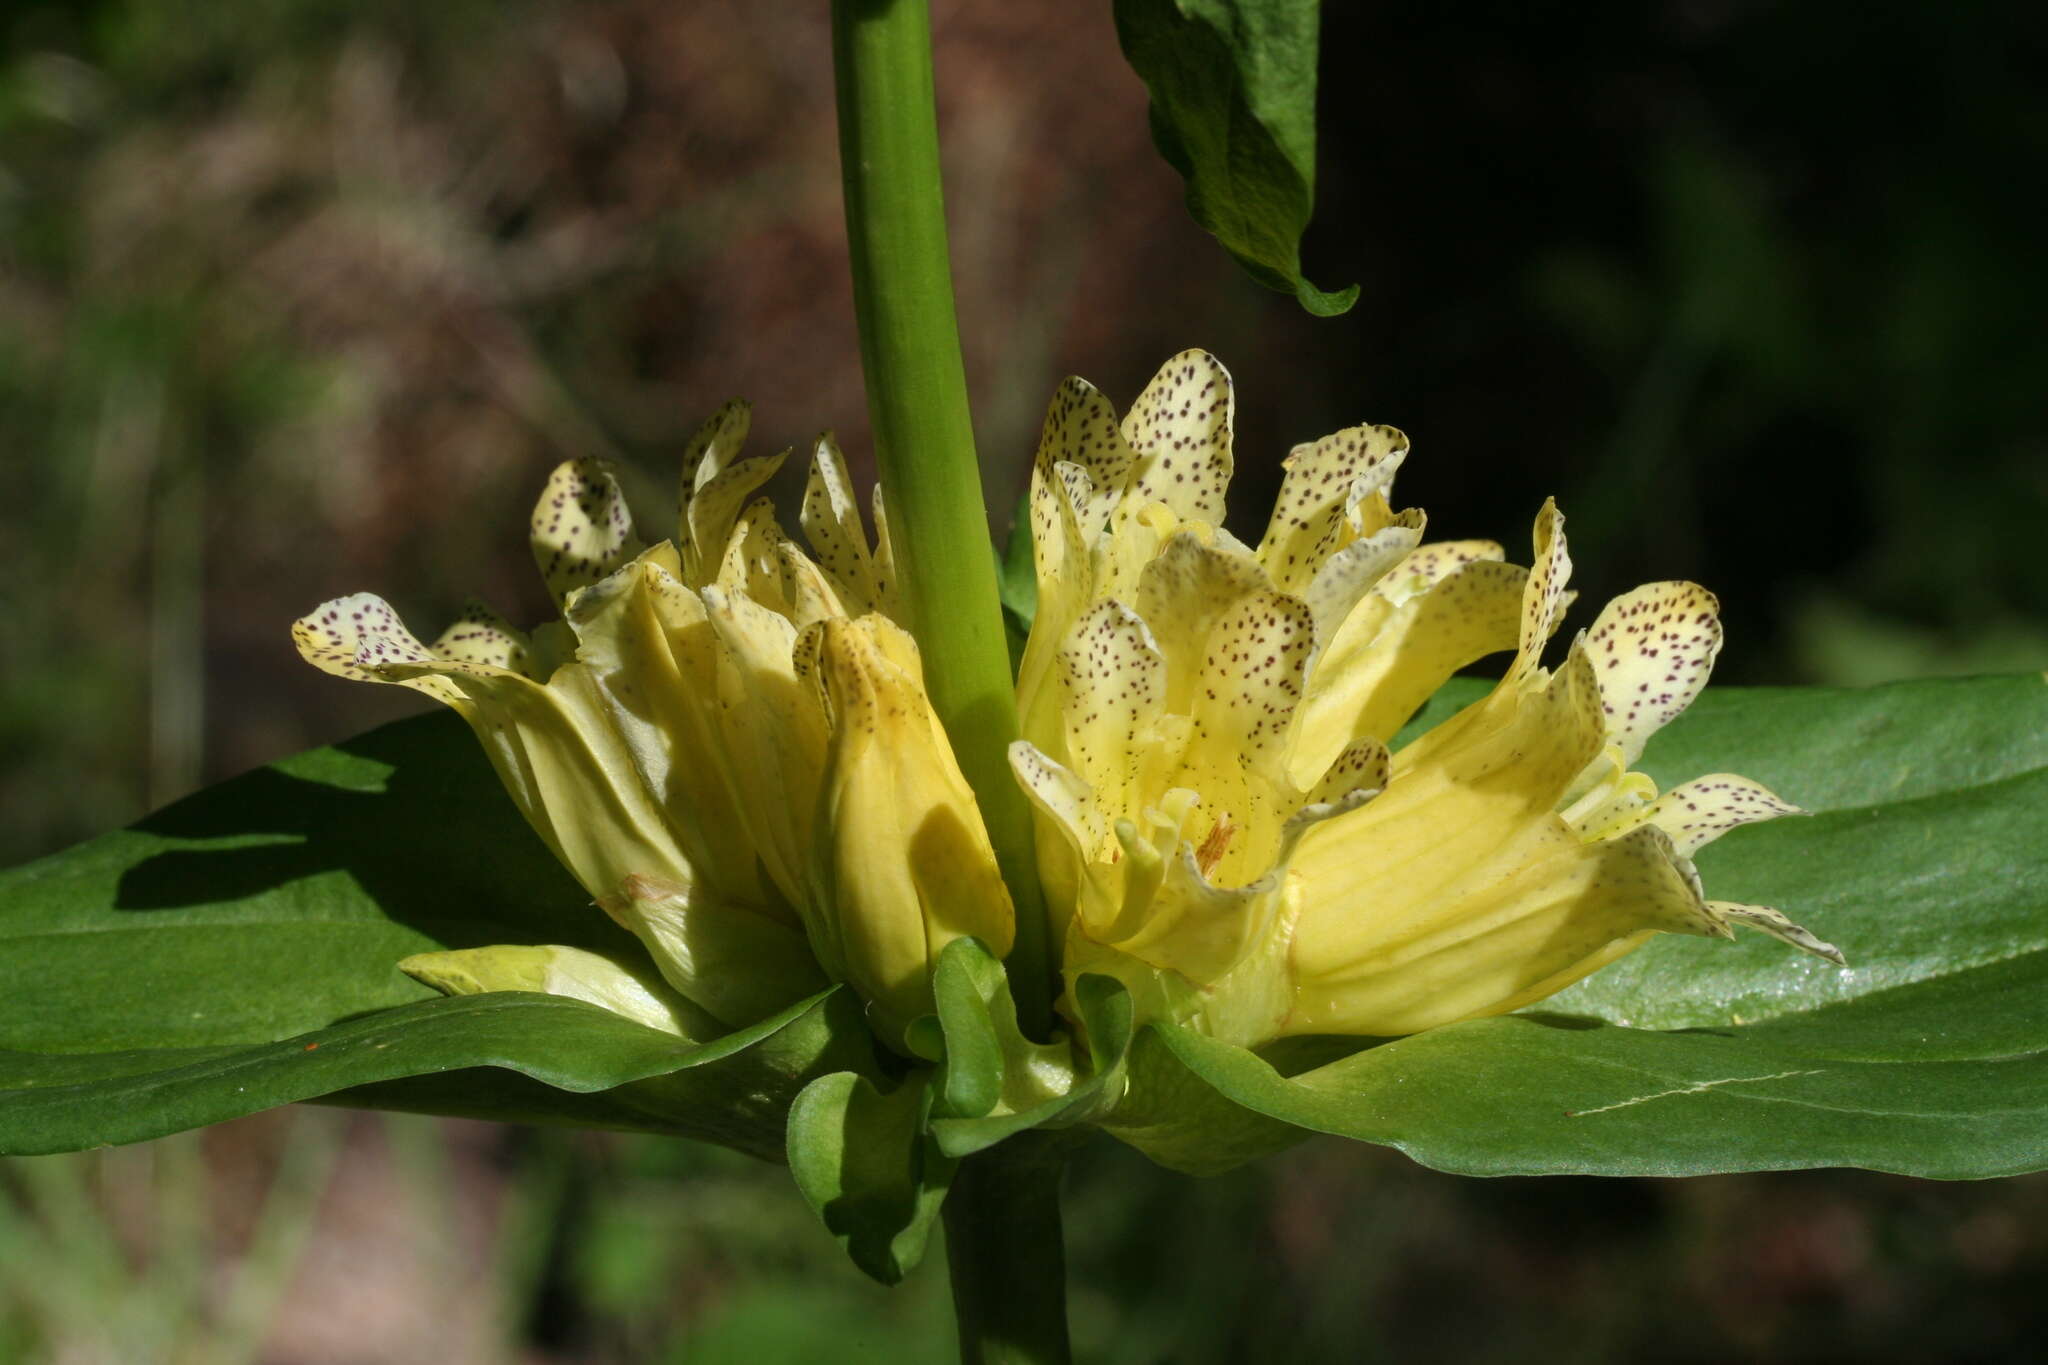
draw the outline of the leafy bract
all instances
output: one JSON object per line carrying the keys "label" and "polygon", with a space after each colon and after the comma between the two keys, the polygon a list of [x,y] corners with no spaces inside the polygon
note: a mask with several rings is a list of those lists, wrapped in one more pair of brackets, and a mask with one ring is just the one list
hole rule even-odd
{"label": "leafy bract", "polygon": [[1346,312],[1358,298],[1357,285],[1333,293],[1316,288],[1302,273],[1299,244],[1313,210],[1315,172],[1315,103],[1319,0],[1115,0],[1115,19],[1124,55],[1149,89],[1152,135],[1162,155],[1186,179],[1188,210],[1261,285],[1294,295],[1312,315],[1331,316]]}
{"label": "leafy bract", "polygon": [[42,1152],[139,1140],[288,1102],[323,1097],[432,1112],[689,1133],[771,1157],[782,1153],[782,1111],[811,1076],[873,1063],[857,1001],[832,991],[728,1037],[697,1045],[580,1003],[518,992],[445,1000],[398,972],[395,962],[411,953],[512,941],[565,943],[624,955],[639,951],[570,881],[516,813],[465,726],[451,714],[400,722],[217,785],[125,829],[0,875],[0,1152]]}

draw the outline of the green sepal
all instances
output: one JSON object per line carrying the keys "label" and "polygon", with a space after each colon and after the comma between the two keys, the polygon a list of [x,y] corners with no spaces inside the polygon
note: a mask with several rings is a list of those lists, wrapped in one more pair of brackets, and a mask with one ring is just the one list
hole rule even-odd
{"label": "green sepal", "polygon": [[965,937],[953,940],[942,952],[933,979],[941,1052],[933,1113],[934,1119],[974,1119],[1036,1107],[1067,1092],[1073,1081],[1072,1047],[1063,1037],[1043,1045],[1026,1038],[1018,1025],[1015,1004],[1003,966],[977,938]]}
{"label": "green sepal", "polygon": [[1312,315],[1335,316],[1352,308],[1359,287],[1324,292],[1305,278],[1300,261],[1300,241],[1313,212],[1319,0],[1116,0],[1113,11],[1124,56],[1150,91],[1150,126],[1160,154],[1185,178],[1188,210],[1261,285],[1294,296]]}
{"label": "green sepal", "polygon": [[[1122,1098],[1128,1083],[1126,1069],[1133,1038],[1132,999],[1122,983],[1106,976],[1082,976],[1073,993],[1082,1020],[1082,1066],[1073,1065],[1073,1044],[1059,1040],[1050,1045],[1034,1044],[1017,1033],[1006,982],[990,991],[990,1009],[974,1017],[976,1033],[989,1021],[1003,1068],[997,1103],[978,1113],[964,1112],[935,1115],[931,1129],[943,1152],[962,1159],[1026,1130],[1067,1128],[1102,1119]],[[961,1049],[969,1056],[986,1057],[989,1037],[981,1036]],[[978,1100],[990,1090],[985,1078],[977,1078],[968,1089]],[[985,968],[975,963],[975,981],[985,980]],[[954,1032],[948,1031],[949,1067]]]}
{"label": "green sepal", "polygon": [[787,1132],[787,1160],[798,1187],[830,1233],[862,1271],[884,1285],[894,1285],[922,1260],[934,1221],[957,1163],[940,1151],[928,1132],[933,1099],[933,1071],[917,1067],[891,1089],[884,1090],[867,1077],[849,1071],[822,1076],[807,1085],[790,1108]]}

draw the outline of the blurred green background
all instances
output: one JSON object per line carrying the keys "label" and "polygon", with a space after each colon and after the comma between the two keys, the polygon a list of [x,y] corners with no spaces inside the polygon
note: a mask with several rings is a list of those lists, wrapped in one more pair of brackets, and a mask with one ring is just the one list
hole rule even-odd
{"label": "blurred green background", "polygon": [[[1559,495],[1590,599],[1657,577],[1698,577],[1727,605],[1723,681],[1848,683],[2048,664],[2048,317],[2047,24],[2038,5],[1741,3],[1329,6],[1322,85],[1322,208],[1306,256],[1318,283],[1364,285],[1356,312],[1319,322],[1243,280],[1179,209],[1180,184],[1148,148],[1142,89],[1119,60],[1107,8],[934,0],[957,277],[991,502],[1010,505],[1056,379],[1080,372],[1123,404],[1171,351],[1215,349],[1239,380],[1239,515],[1253,528],[1287,446],[1361,419],[1397,423],[1416,440],[1401,489],[1441,534],[1523,540],[1542,496]],[[838,208],[824,7],[639,1],[19,0],[0,16],[0,405],[9,496],[0,501],[0,860],[45,853],[229,773],[405,712],[405,694],[336,683],[297,662],[284,626],[322,598],[371,587],[430,632],[473,592],[528,620],[547,605],[523,555],[524,512],[550,465],[573,454],[622,459],[644,509],[664,509],[681,439],[725,397],[752,397],[763,448],[836,427],[855,452],[867,441]],[[951,1328],[934,1268],[888,1295],[840,1263],[779,1171],[681,1145],[306,1109],[131,1149],[0,1167],[0,1361],[237,1363],[946,1360]],[[1452,1181],[1383,1151],[1316,1142],[1230,1178],[1189,1184],[1105,1144],[1075,1174],[1070,1198],[1078,1342],[1089,1360],[2020,1360],[2048,1329],[2048,1181],[1945,1186],[1846,1172],[1662,1182]]]}

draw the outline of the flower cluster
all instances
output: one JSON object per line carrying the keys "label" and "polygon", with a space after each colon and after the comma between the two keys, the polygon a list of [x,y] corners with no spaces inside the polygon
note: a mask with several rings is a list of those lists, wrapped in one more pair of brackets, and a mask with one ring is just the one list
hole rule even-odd
{"label": "flower cluster", "polygon": [[[1423,541],[1424,517],[1388,497],[1409,442],[1389,426],[1354,427],[1292,451],[1272,519],[1255,547],[1223,528],[1232,457],[1232,385],[1214,358],[1192,350],[1171,360],[1122,419],[1093,387],[1070,379],[1049,408],[1032,481],[1031,520],[1039,603],[1017,680],[1022,729],[1012,767],[1037,808],[1041,873],[1066,981],[1106,974],[1129,988],[1141,1019],[1183,1025],[1245,1047],[1293,1034],[1397,1035],[1528,1005],[1622,955],[1658,931],[1725,937],[1744,924],[1836,961],[1840,956],[1773,909],[1706,900],[1690,855],[1724,830],[1794,809],[1751,780],[1720,773],[1661,794],[1632,766],[1647,739],[1698,695],[1722,641],[1714,597],[1690,582],[1651,583],[1609,603],[1552,668],[1541,662],[1570,598],[1562,516],[1549,504],[1538,515],[1529,569],[1487,541]],[[759,489],[785,457],[740,458],[748,409],[728,404],[692,441],[675,539],[643,548],[612,475],[588,460],[557,469],[534,515],[532,546],[565,618],[524,635],[481,606],[423,646],[378,597],[329,602],[294,627],[304,657],[333,673],[426,691],[468,719],[526,818],[604,910],[646,944],[660,976],[566,948],[427,955],[409,968],[446,990],[543,989],[578,996],[695,1037],[748,1024],[836,979],[857,989],[892,1047],[932,1004],[930,966],[956,937],[1008,952],[1014,916],[974,800],[925,695],[916,645],[896,621],[886,514],[877,499],[870,545],[837,448],[820,438],[801,517],[808,553],[782,531]],[[1487,654],[1514,656],[1491,693],[1398,749],[1394,738],[1448,678]]]}
{"label": "flower cluster", "polygon": [[[1744,923],[1833,959],[1835,952],[1770,909],[1705,900],[1689,855],[1726,829],[1793,810],[1755,782],[1729,775],[1705,776],[1662,795],[1631,765],[1650,736],[1698,695],[1722,641],[1714,597],[1690,582],[1650,583],[1609,603],[1553,671],[1539,661],[1566,608],[1569,566],[1560,513],[1547,503],[1536,520],[1532,569],[1509,565],[1492,541],[1424,541],[1421,511],[1394,511],[1388,496],[1409,441],[1390,426],[1352,427],[1291,452],[1272,518],[1255,548],[1223,529],[1224,493],[1232,472],[1230,379],[1213,357],[1192,350],[1169,361],[1122,421],[1096,389],[1070,379],[1048,412],[1030,495],[1040,605],[1018,681],[1025,738],[1013,748],[1014,768],[1041,812],[1041,860],[1069,982],[1088,972],[1122,978],[1148,1013],[1245,1046],[1294,1033],[1397,1035],[1520,1007],[1557,991],[1662,931],[1726,937]],[[1492,693],[1396,751],[1388,747],[1405,723],[1458,669],[1507,649],[1515,656]]]}
{"label": "flower cluster", "polygon": [[[750,411],[733,402],[700,428],[687,453],[675,539],[642,548],[615,478],[595,461],[572,461],[556,469],[535,510],[530,537],[537,563],[565,618],[525,635],[474,603],[429,647],[409,633],[384,601],[367,593],[329,602],[294,625],[295,643],[310,663],[345,677],[410,686],[452,706],[471,724],[525,818],[604,911],[647,945],[670,998],[635,1017],[694,1020],[696,1037],[752,1023],[835,980],[849,981],[868,1002],[886,1039],[931,1009],[929,965],[952,938],[973,934],[1000,955],[1013,939],[1013,912],[972,796],[924,693],[916,644],[889,616],[894,598],[886,513],[876,500],[877,544],[869,545],[839,451],[828,436],[818,440],[801,517],[811,554],[784,534],[767,499],[754,496],[787,456],[741,458]],[[535,988],[528,959],[461,954],[417,958],[408,968],[447,990]],[[566,992],[609,1004],[637,988],[587,958],[557,950]]]}

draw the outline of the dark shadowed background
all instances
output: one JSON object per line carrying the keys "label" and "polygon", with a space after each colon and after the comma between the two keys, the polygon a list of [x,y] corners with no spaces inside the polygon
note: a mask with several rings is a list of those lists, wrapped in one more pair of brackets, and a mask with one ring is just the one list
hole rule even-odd
{"label": "dark shadowed background", "polygon": [[[1540,499],[1558,494],[1591,601],[1651,578],[1697,577],[1725,600],[1724,681],[1850,683],[2048,664],[2047,192],[2048,20],[2023,4],[1329,5],[1323,44],[1321,210],[1306,247],[1312,279],[1364,287],[1354,313],[1322,321],[1246,281],[1181,210],[1179,180],[1149,149],[1142,88],[1118,58],[1107,5],[934,0],[955,262],[983,462],[1000,533],[1056,380],[1078,372],[1125,404],[1167,354],[1204,345],[1238,378],[1238,530],[1254,534],[1286,448],[1361,419],[1399,424],[1415,439],[1400,501],[1429,508],[1437,535],[1499,537],[1521,552]],[[725,397],[755,400],[757,446],[781,448],[832,426],[864,464],[866,432],[839,212],[824,4],[482,0],[20,0],[0,14],[0,568],[0,862],[47,852],[222,776],[410,710],[407,693],[342,684],[298,662],[284,627],[323,597],[374,588],[430,634],[473,592],[528,620],[547,606],[523,547],[526,508],[554,462],[596,453],[623,461],[647,528],[663,526],[682,440]],[[715,1152],[635,1140],[303,1111],[101,1156],[11,1162],[0,1175],[0,1360],[227,1363],[944,1360],[950,1331],[936,1267],[887,1296],[840,1263],[781,1173]],[[1453,1181],[1376,1150],[1315,1142],[1223,1181],[1184,1183],[1105,1143],[1071,1187],[1077,1339],[1099,1361],[1514,1359],[2022,1360],[2047,1325],[2048,1181],[1946,1186],[1844,1172],[1660,1182]]]}

